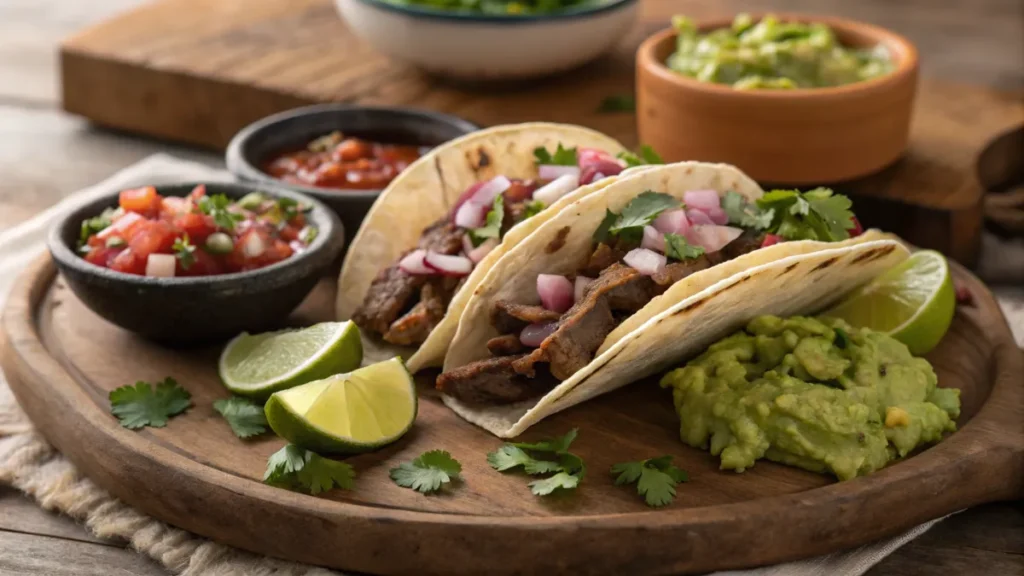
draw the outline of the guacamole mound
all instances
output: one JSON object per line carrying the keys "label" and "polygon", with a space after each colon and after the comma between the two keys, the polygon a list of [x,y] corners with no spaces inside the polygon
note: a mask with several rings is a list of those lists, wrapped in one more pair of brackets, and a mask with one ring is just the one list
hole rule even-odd
{"label": "guacamole mound", "polygon": [[960,409],[959,389],[937,388],[937,377],[927,360],[912,357],[906,346],[887,335],[867,329],[854,328],[839,319],[762,316],[750,321],[746,328],[712,345],[704,354],[662,377],[661,386],[673,388],[674,404],[680,419],[680,438],[690,446],[707,449],[721,458],[721,468],[741,472],[763,458],[817,472],[830,472],[843,481],[878,470],[894,459],[903,457],[921,445],[939,441],[944,433],[955,431]]}

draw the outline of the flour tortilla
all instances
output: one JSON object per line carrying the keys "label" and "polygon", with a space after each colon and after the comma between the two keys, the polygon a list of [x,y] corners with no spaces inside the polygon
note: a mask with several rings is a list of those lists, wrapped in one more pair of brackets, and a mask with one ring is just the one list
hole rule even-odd
{"label": "flour tortilla", "polygon": [[[352,241],[340,274],[336,304],[336,317],[341,320],[349,319],[361,304],[373,279],[382,268],[389,266],[404,252],[415,247],[423,230],[448,213],[461,194],[471,185],[498,175],[528,179],[538,177],[533,150],[541,146],[553,152],[557,146],[597,148],[615,155],[625,149],[619,142],[596,131],[573,125],[538,122],[499,126],[469,134],[438,147],[409,166],[379,196]],[[614,181],[614,176],[569,193],[540,213],[509,230],[500,245],[479,263],[449,304],[447,314],[422,345],[406,362],[412,373],[429,366],[440,366],[458,326],[458,320],[474,289],[507,251],[576,199],[601,189]]]}
{"label": "flour tortilla", "polygon": [[[874,230],[839,244],[805,241],[782,243],[747,254],[699,272],[682,280],[631,317],[608,336],[592,362],[541,398],[503,406],[468,405],[445,395],[444,402],[463,418],[503,438],[517,436],[544,417],[667,368],[695,354],[758,314],[806,314],[824,307],[908,256],[907,250],[897,240]],[[444,366],[446,371],[490,356],[485,341],[499,334],[490,324],[489,314],[495,300],[506,299],[521,303],[537,303],[535,284],[538,273],[572,274],[587,259],[591,248],[591,235],[607,209],[617,212],[645,189],[680,195],[687,190],[702,189],[733,190],[753,200],[761,194],[760,188],[734,167],[691,162],[651,168],[638,175],[618,180],[599,193],[582,199],[565,209],[506,255],[504,260],[488,274],[466,308]],[[563,226],[571,226],[565,246],[554,254],[545,254],[544,248]]]}

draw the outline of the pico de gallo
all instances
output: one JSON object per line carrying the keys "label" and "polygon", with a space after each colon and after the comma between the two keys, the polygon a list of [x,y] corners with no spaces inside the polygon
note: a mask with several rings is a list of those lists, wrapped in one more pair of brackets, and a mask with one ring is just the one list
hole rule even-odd
{"label": "pico de gallo", "polygon": [[425,152],[426,148],[410,145],[383,144],[352,137],[346,137],[340,132],[336,131],[311,141],[304,150],[284,153],[272,158],[264,164],[263,171],[276,178],[289,182],[310,186],[332,189],[356,189],[371,190],[384,188],[402,171]]}
{"label": "pico de gallo", "polygon": [[318,229],[307,223],[305,214],[309,208],[288,197],[273,198],[255,191],[234,202],[222,194],[208,195],[205,185],[200,184],[185,197],[161,196],[153,186],[120,191],[118,208],[107,208],[101,215],[82,221],[78,250],[87,262],[124,273],[156,277],[207,276],[258,269],[286,259],[305,250],[316,237]]}

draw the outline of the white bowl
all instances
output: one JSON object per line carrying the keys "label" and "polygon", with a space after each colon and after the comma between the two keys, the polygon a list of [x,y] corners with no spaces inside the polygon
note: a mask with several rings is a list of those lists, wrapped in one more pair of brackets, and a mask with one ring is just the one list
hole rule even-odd
{"label": "white bowl", "polygon": [[381,0],[335,0],[337,9],[353,32],[380,52],[438,75],[470,80],[522,79],[543,76],[572,69],[593,60],[613,47],[634,22],[638,6],[638,0],[610,0],[599,5],[550,14],[510,16],[455,12],[392,4]]}

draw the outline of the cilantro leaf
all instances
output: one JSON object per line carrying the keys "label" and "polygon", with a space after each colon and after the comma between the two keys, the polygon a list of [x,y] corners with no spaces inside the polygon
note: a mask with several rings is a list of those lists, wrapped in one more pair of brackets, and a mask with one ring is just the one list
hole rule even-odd
{"label": "cilantro leaf", "polygon": [[675,488],[678,483],[689,481],[686,473],[672,464],[672,456],[667,455],[638,462],[631,462],[616,464],[611,467],[611,474],[616,475],[615,484],[620,485],[636,483],[638,494],[643,496],[647,505],[653,507],[659,507],[671,503],[676,494]]}
{"label": "cilantro leaf", "polygon": [[238,396],[232,396],[232,398],[216,400],[213,405],[214,409],[221,414],[228,423],[235,435],[243,439],[250,438],[265,433],[269,425],[267,421],[263,407],[246,398]]}
{"label": "cilantro leaf", "polygon": [[326,458],[293,445],[289,444],[269,457],[264,479],[264,483],[296,491],[304,492],[314,495],[336,488],[351,489],[354,485],[355,472],[352,467],[347,463]]}
{"label": "cilantro leaf", "polygon": [[503,196],[499,194],[494,199],[492,209],[487,213],[484,226],[470,230],[469,234],[476,247],[488,238],[500,238],[502,224],[505,214]]}
{"label": "cilantro leaf", "polygon": [[593,237],[596,242],[604,242],[608,239],[610,235],[609,231],[611,227],[615,222],[619,216],[606,209],[606,215],[594,233]]}
{"label": "cilantro leaf", "polygon": [[855,227],[853,214],[851,210],[852,202],[848,197],[841,195],[832,195],[830,190],[828,195],[823,197],[811,196],[823,188],[805,193],[808,202],[812,211],[818,215],[825,224],[833,240],[844,240],[849,238],[849,231]]}
{"label": "cilantro leaf", "polygon": [[774,216],[774,209],[763,210],[755,203],[751,203],[742,195],[733,191],[727,191],[722,201],[722,207],[728,216],[730,224],[737,225],[747,229],[764,230],[770,227]]}
{"label": "cilantro leaf", "polygon": [[688,259],[696,258],[705,253],[704,247],[689,244],[685,238],[681,235],[670,233],[664,234],[665,242],[665,254],[667,257],[682,261]]}
{"label": "cilantro leaf", "polygon": [[577,166],[577,147],[565,148],[559,143],[554,154],[549,153],[544,147],[538,147],[533,150],[537,165],[554,165]]}
{"label": "cilantro leaf", "polygon": [[846,331],[839,327],[835,327],[834,330],[835,334],[834,341],[833,341],[837,348],[841,349],[845,349],[849,346],[850,338]]}
{"label": "cilantro leaf", "polygon": [[604,98],[598,107],[597,112],[601,113],[616,112],[634,112],[636,108],[636,104],[635,97],[631,95],[622,94],[618,95],[611,95]]}
{"label": "cilantro leaf", "polygon": [[176,238],[172,246],[175,256],[181,265],[182,269],[186,270],[192,266],[195,262],[195,258],[194,254],[196,247],[190,243],[190,239],[186,233],[182,237]]}
{"label": "cilantro leaf", "polygon": [[582,479],[582,476],[570,474],[565,472],[559,472],[551,477],[531,482],[528,485],[534,495],[542,496],[549,495],[557,489],[575,489],[579,484]]}
{"label": "cilantro leaf", "polygon": [[666,210],[680,207],[681,203],[678,199],[668,194],[645,191],[630,201],[623,209],[614,223],[608,230],[614,235],[630,229],[640,229],[649,224],[662,212]]}
{"label": "cilantro leaf", "polygon": [[460,463],[447,452],[442,450],[435,450],[426,452],[410,462],[406,462],[390,470],[390,476],[395,483],[402,487],[410,488],[425,494],[437,491],[445,484],[458,479],[462,468]]}
{"label": "cilantro leaf", "polygon": [[627,168],[644,165],[659,165],[664,164],[664,160],[655,152],[651,146],[647,145],[641,145],[639,154],[628,151],[621,152],[616,156],[627,164]]}
{"label": "cilantro leaf", "polygon": [[91,236],[102,231],[111,225],[117,214],[118,209],[110,208],[106,208],[100,215],[83,220],[81,224],[79,241],[79,245],[85,245]]}
{"label": "cilantro leaf", "polygon": [[854,229],[852,202],[846,196],[834,194],[830,189],[818,188],[802,193],[795,190],[774,190],[767,193],[757,201],[757,205],[763,210],[773,209],[772,223],[768,230],[788,240],[840,241],[849,238],[849,230]]}
{"label": "cilantro leaf", "polygon": [[191,404],[191,395],[172,378],[168,377],[154,387],[148,382],[139,381],[134,386],[128,385],[113,390],[108,394],[111,405],[111,413],[117,417],[124,428],[139,429],[146,426],[157,427],[165,427],[169,418],[184,412]]}
{"label": "cilantro leaf", "polygon": [[211,196],[204,196],[199,199],[197,204],[200,211],[204,214],[212,216],[216,225],[220,228],[229,231],[234,231],[235,223],[244,219],[243,215],[227,210],[232,202],[225,195],[221,194]]}
{"label": "cilantro leaf", "polygon": [[535,443],[511,443],[512,446],[525,450],[529,450],[541,452],[549,452],[557,454],[567,453],[568,449],[578,434],[578,428],[574,428],[566,434],[549,440],[545,440]]}
{"label": "cilantro leaf", "polygon": [[525,204],[525,209],[524,214],[522,218],[524,220],[528,219],[536,215],[545,209],[546,205],[542,201],[538,200],[531,200]]}
{"label": "cilantro leaf", "polygon": [[487,454],[487,460],[491,467],[498,471],[505,471],[520,466],[525,466],[529,462],[533,461],[533,458],[523,450],[510,444],[505,444],[496,451]]}
{"label": "cilantro leaf", "polygon": [[[567,451],[577,435],[578,429],[573,428],[566,435],[534,443],[507,443],[494,452],[488,454],[487,459],[489,464],[498,471],[505,471],[521,466],[526,473],[532,475],[555,474],[547,478],[531,482],[529,486],[535,495],[547,495],[560,488],[565,489],[576,488],[585,474],[585,465],[582,458]],[[546,458],[538,458],[529,452],[544,454]]]}

